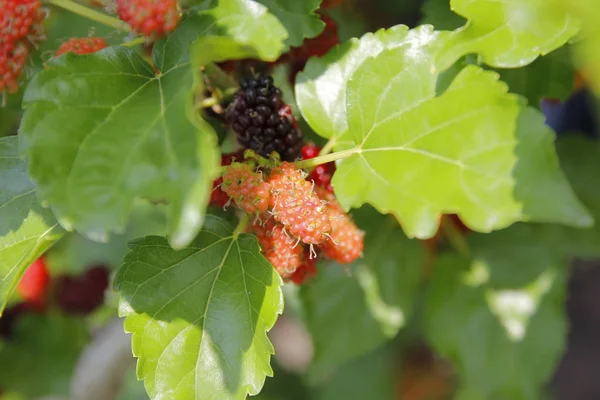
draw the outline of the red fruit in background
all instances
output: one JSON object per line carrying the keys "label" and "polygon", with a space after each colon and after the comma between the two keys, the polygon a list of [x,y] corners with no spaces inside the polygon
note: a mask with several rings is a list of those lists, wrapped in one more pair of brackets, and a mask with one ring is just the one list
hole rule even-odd
{"label": "red fruit in background", "polygon": [[7,91],[11,93],[18,91],[18,81],[28,57],[31,47],[44,38],[41,23],[46,14],[41,10],[41,2],[37,0],[1,0],[0,6],[0,92]]}
{"label": "red fruit in background", "polygon": [[99,265],[88,270],[82,276],[74,276],[64,275],[57,278],[55,289],[55,297],[57,305],[67,313],[84,315],[90,313],[104,303],[104,295],[109,283],[109,270],[105,267]]}
{"label": "red fruit in background", "polygon": [[336,7],[340,5],[345,1],[343,0],[323,0],[323,1],[321,4],[321,8],[323,8],[323,9]]}
{"label": "red fruit in background", "polygon": [[326,15],[321,15],[321,19],[325,22],[324,30],[317,36],[313,38],[305,40],[302,46],[291,49],[289,53],[284,57],[282,61],[288,61],[290,65],[290,74],[289,79],[291,83],[294,83],[297,73],[304,69],[304,67],[309,58],[315,56],[320,57],[326,54],[331,48],[340,43],[337,30],[337,26],[334,20]]}
{"label": "red fruit in background", "polygon": [[50,280],[50,276],[46,265],[44,259],[40,257],[28,267],[17,287],[17,292],[25,301],[41,307],[45,303],[48,287]]}
{"label": "red fruit in background", "polygon": [[87,37],[85,38],[71,38],[66,42],[62,43],[56,52],[54,56],[58,56],[67,52],[70,52],[81,55],[94,53],[108,46],[106,42],[103,38],[95,37]]}
{"label": "red fruit in background", "polygon": [[117,13],[120,19],[130,25],[133,30],[148,37],[157,38],[164,36],[174,30],[180,18],[178,5],[176,0],[117,0]]}

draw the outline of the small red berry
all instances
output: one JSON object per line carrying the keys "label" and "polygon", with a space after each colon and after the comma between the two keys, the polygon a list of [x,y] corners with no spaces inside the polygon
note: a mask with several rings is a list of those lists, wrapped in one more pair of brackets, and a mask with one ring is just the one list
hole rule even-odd
{"label": "small red berry", "polygon": [[28,267],[17,287],[18,294],[27,302],[38,305],[42,305],[45,304],[46,296],[50,280],[50,276],[44,259],[40,257]]}
{"label": "small red berry", "polygon": [[316,258],[310,256],[309,251],[305,250],[302,263],[291,276],[289,279],[297,285],[300,285],[317,274],[316,263]]}
{"label": "small red berry", "polygon": [[306,160],[311,159],[317,157],[321,149],[317,146],[314,144],[306,144],[301,148],[302,159]]}
{"label": "small red berry", "polygon": [[117,13],[120,19],[130,25],[133,30],[148,37],[157,38],[164,36],[174,30],[180,18],[179,9],[177,0],[117,0]]}
{"label": "small red berry", "polygon": [[108,46],[106,42],[103,38],[95,37],[90,37],[86,38],[71,38],[66,42],[62,43],[57,51],[56,50],[55,56],[58,56],[67,52],[70,52],[81,55],[94,53]]}

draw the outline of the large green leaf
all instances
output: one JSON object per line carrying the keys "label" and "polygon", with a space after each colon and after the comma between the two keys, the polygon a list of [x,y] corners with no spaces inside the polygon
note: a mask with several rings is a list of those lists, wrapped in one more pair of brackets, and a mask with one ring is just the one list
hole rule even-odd
{"label": "large green leaf", "polygon": [[256,0],[260,3],[266,6],[271,13],[275,15],[286,29],[289,35],[285,43],[288,46],[300,46],[305,38],[309,38],[317,36],[323,29],[325,25],[315,11],[318,9],[322,0],[305,0],[301,1],[293,0]]}
{"label": "large green leaf", "polygon": [[266,335],[283,309],[280,276],[260,253],[256,237],[246,234],[236,235],[224,221],[212,216],[207,216],[204,226],[195,240],[187,247],[179,251],[173,251],[164,238],[152,236],[132,242],[131,249],[115,279],[115,288],[122,296],[120,315],[126,317],[125,330],[133,334],[132,341],[133,352],[138,359],[138,377],[145,380],[146,389],[152,399],[244,399],[246,395],[259,393],[266,376],[273,375],[269,362],[273,348]]}
{"label": "large green leaf", "polygon": [[[344,146],[342,137],[348,132],[348,125],[346,113],[346,92],[347,82],[363,61],[380,53],[385,49],[401,47],[418,52],[420,56],[413,58],[409,61],[418,64],[426,72],[430,69],[434,69],[433,61],[434,49],[440,47],[448,33],[433,32],[430,26],[423,26],[410,31],[406,26],[399,25],[386,30],[382,29],[374,33],[365,34],[360,40],[354,39],[335,47],[322,58],[311,58],[307,64],[303,72],[299,73],[296,80],[296,97],[301,113],[313,130],[320,135],[327,138],[335,138],[338,144],[337,149]],[[428,52],[419,50],[420,45],[427,46]]]}
{"label": "large green leaf", "polygon": [[[456,397],[461,400],[482,399],[510,399],[519,400],[543,398],[540,392],[559,360],[565,344],[566,326],[563,308],[563,289],[566,264],[559,259],[549,260],[538,258],[539,251],[513,257],[520,250],[519,241],[522,237],[514,237],[514,249],[502,253],[490,254],[481,248],[473,263],[453,255],[442,256],[435,265],[435,273],[429,289],[426,311],[426,335],[438,352],[452,361],[457,368],[460,384]],[[515,273],[533,266],[542,272],[519,288],[512,286],[506,288],[495,279],[497,270],[508,268]],[[491,249],[494,235],[489,235]],[[504,276],[508,271],[500,271]]]}
{"label": "large green leaf", "polygon": [[326,378],[329,373],[347,361],[367,353],[396,335],[412,314],[423,266],[423,247],[418,241],[408,240],[394,219],[379,215],[372,208],[365,207],[357,212],[357,225],[366,231],[364,257],[347,268],[332,262],[326,263],[315,279],[301,288],[305,309],[307,326],[312,335],[315,348],[315,354],[310,373],[310,380],[317,381]]}
{"label": "large green leaf", "polygon": [[357,207],[368,202],[383,213],[392,213],[399,219],[409,237],[428,238],[436,232],[440,213],[458,213],[470,229],[485,232],[502,228],[521,220],[556,222],[574,226],[589,226],[593,221],[576,198],[559,168],[552,144],[553,134],[544,124],[541,116],[532,109],[521,110],[517,96],[506,94],[507,86],[497,80],[497,75],[470,65],[463,69],[444,93],[435,98],[437,77],[425,43],[415,48],[409,46],[385,51],[367,60],[357,69],[349,83],[346,101],[350,134],[343,136],[352,143],[338,156],[343,157],[333,178],[333,186],[340,202],[346,207]]}
{"label": "large green leaf", "polygon": [[468,23],[463,27],[453,32],[441,56],[441,65],[451,65],[459,56],[470,53],[478,53],[488,65],[495,67],[510,68],[523,66],[531,62],[539,56],[546,54],[562,46],[579,31],[579,21],[567,13],[561,12],[549,5],[548,0],[451,0],[451,7],[454,12],[468,19]]}
{"label": "large green leaf", "polygon": [[270,13],[266,7],[252,0],[208,0],[203,2],[201,6],[194,8],[186,25],[191,30],[202,33],[190,49],[192,62],[196,65],[203,65],[209,62],[217,62],[226,60],[246,58],[254,58],[269,61],[275,61],[280,55],[284,48],[284,41],[288,36],[287,31],[276,17]]}
{"label": "large green leaf", "polygon": [[[94,54],[83,56],[67,54],[50,62],[45,70],[38,74],[29,85],[24,97],[25,121],[20,132],[29,143],[30,173],[39,186],[39,193],[49,204],[63,226],[70,230],[75,229],[94,239],[105,241],[110,231],[122,232],[135,198],[142,197],[169,202],[169,228],[172,246],[181,247],[192,239],[202,223],[204,210],[209,197],[211,183],[216,174],[218,156],[214,131],[191,114],[194,74],[188,61],[165,69],[159,63],[162,73],[157,75],[141,57],[125,47],[111,47]],[[160,53],[165,49],[159,46],[154,51]]]}
{"label": "large green leaf", "polygon": [[34,260],[51,246],[62,234],[60,229],[51,213],[40,206],[36,199],[34,186],[27,174],[27,162],[18,155],[17,137],[0,138],[0,222],[0,287],[0,315],[8,299],[15,289],[25,270]]}
{"label": "large green leaf", "polygon": [[44,315],[21,315],[15,323],[14,331],[9,340],[0,345],[0,388],[7,391],[13,390],[32,398],[40,398],[40,396],[68,396],[73,371],[81,351],[88,341],[89,334],[84,320],[80,318],[70,318],[55,314]]}

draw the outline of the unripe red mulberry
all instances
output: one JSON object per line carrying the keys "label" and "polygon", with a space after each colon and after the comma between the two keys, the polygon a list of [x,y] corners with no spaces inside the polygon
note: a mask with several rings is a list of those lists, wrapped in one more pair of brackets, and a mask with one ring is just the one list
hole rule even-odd
{"label": "unripe red mulberry", "polygon": [[174,30],[178,23],[180,18],[177,0],[117,0],[117,13],[120,19],[130,25],[133,30],[148,37],[157,38],[164,36]]}
{"label": "unripe red mulberry", "polygon": [[250,232],[254,233],[257,237],[263,254],[271,263],[283,279],[288,279],[296,270],[301,265],[303,257],[303,246],[291,237],[287,235],[282,225],[278,223],[271,217],[266,220],[259,223],[259,220],[250,226]]}
{"label": "unripe red mulberry", "polygon": [[325,242],[320,248],[325,257],[336,261],[345,264],[353,262],[361,256],[364,246],[364,232],[355,225],[350,217],[339,204],[333,194],[321,187],[317,187],[315,190],[319,197],[327,202],[327,213],[332,229],[330,235],[330,239]]}
{"label": "unripe red mulberry", "polygon": [[94,53],[108,46],[106,42],[103,38],[97,37],[87,37],[85,38],[71,38],[66,42],[62,43],[56,52],[54,56],[58,56],[65,53],[70,52],[80,55]]}
{"label": "unripe red mulberry", "polygon": [[299,238],[306,244],[321,244],[326,240],[331,228],[327,215],[325,211],[326,207],[313,190],[313,184],[305,180],[305,174],[291,163],[285,162],[273,169],[267,181],[270,185],[271,198],[270,205],[275,219],[283,224],[289,233]]}
{"label": "unripe red mulberry", "polygon": [[235,162],[230,165],[223,177],[222,190],[230,196],[239,208],[250,214],[256,212],[262,212],[266,211],[269,205],[270,195],[270,185],[264,181],[260,172],[255,172],[249,164]]}
{"label": "unripe red mulberry", "polygon": [[31,47],[44,38],[43,31],[41,27],[45,14],[41,9],[41,2],[37,0],[0,0],[0,92],[7,91],[11,93],[18,91],[18,81],[28,57]]}

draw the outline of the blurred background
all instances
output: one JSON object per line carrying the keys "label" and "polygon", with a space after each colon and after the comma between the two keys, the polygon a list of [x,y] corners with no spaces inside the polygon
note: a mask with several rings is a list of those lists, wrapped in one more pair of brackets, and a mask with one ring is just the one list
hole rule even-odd
{"label": "blurred background", "polygon": [[[62,312],[44,314],[34,309],[25,309],[16,298],[0,321],[0,380],[1,400],[30,399],[140,400],[148,398],[141,383],[135,379],[135,364],[131,353],[129,337],[123,333],[122,321],[117,318],[117,299],[109,288],[111,278],[127,248],[127,240],[137,237],[133,230],[112,238],[108,245],[91,242],[76,234],[69,234],[45,256],[45,263],[52,281],[53,295]],[[347,357],[349,361],[333,372],[307,373],[314,350],[310,337],[302,323],[302,306],[298,298],[298,288],[286,285],[286,311],[269,334],[277,350],[274,359],[275,379],[267,379],[264,390],[255,398],[264,400],[339,399],[350,400],[359,399],[436,400],[450,399],[456,384],[455,371],[450,363],[436,355],[420,335],[418,323],[408,324],[392,342],[358,358]],[[573,260],[564,306],[569,320],[567,346],[557,369],[547,384],[549,397],[558,400],[591,400],[600,399],[600,268],[599,260]],[[587,90],[569,61],[568,46],[526,67],[527,73],[502,70],[502,78],[528,98],[530,104],[542,110],[549,125],[561,136],[578,135],[597,141],[597,101]],[[455,29],[465,22],[448,10],[448,0],[325,0],[330,8],[323,12],[335,22],[339,42],[382,28],[403,24],[412,27],[430,22],[438,29]],[[122,42],[123,37],[102,26],[91,27],[84,21],[66,12],[51,7],[47,28],[58,38],[87,35],[90,30],[114,43]],[[147,232],[161,233],[164,227],[164,214],[160,208],[140,203],[132,225]],[[18,94],[9,97],[6,107],[0,109],[0,135],[16,134],[20,115],[20,99]],[[28,73],[33,75],[57,44],[44,42],[28,66]],[[70,393],[69,395],[45,396],[45,393]]]}

